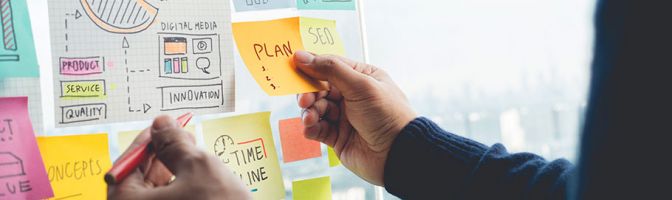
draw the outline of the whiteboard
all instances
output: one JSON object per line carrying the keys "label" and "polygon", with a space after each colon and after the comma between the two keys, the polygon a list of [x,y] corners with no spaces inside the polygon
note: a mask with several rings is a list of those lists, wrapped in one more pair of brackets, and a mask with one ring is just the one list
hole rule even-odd
{"label": "whiteboard", "polygon": [[[56,128],[54,116],[54,91],[51,57],[50,36],[47,0],[28,0],[38,60],[41,73],[40,81],[42,98],[41,105],[43,113],[39,117],[44,125],[35,134],[42,136],[55,136],[100,133],[108,133],[111,158],[116,159],[123,150],[118,147],[117,134],[122,131],[142,129],[148,126],[152,119],[128,123],[117,123],[64,128]],[[236,99],[235,112],[231,113],[205,115],[195,117],[192,123],[197,124],[204,120],[260,111],[272,111],[271,122],[276,147],[280,147],[278,132],[278,120],[300,116],[300,110],[296,104],[296,96],[270,97],[261,90],[247,70],[236,49],[234,53],[236,81]],[[343,39],[347,57],[354,60],[367,62],[365,27],[361,20],[362,8],[355,11],[307,11],[290,8],[273,10],[232,13],[232,22],[266,20],[298,16],[311,17],[336,20],[338,31]],[[326,157],[326,147],[322,144],[323,158],[309,160],[287,164],[281,163],[287,193],[291,194],[291,181],[328,175],[332,177],[332,189],[335,197],[339,196],[344,197],[354,194],[360,194],[368,199],[373,199],[378,192],[374,191],[374,187],[353,174],[342,166],[329,169]],[[204,148],[204,144],[200,125],[196,125],[196,134],[199,147]],[[362,2],[358,0],[358,4],[361,8]],[[281,154],[279,148],[277,154]]]}

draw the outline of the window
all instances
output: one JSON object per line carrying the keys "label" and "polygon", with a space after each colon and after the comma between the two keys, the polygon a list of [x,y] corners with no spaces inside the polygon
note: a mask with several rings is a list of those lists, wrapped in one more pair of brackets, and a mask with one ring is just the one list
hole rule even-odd
{"label": "window", "polygon": [[562,1],[514,0],[464,0],[434,1],[364,0],[370,62],[387,70],[405,92],[418,113],[435,121],[444,129],[489,145],[502,142],[511,152],[531,152],[539,154],[548,159],[565,158],[576,161],[581,121],[585,108],[589,78],[589,69],[592,57],[594,1],[572,0]]}
{"label": "window", "polygon": [[[490,145],[501,142],[512,152],[528,151],[553,159],[563,157],[575,162],[581,122],[584,113],[591,60],[594,2],[582,0],[544,1],[536,0],[458,0],[436,1],[363,0],[369,62],[388,71],[404,91],[418,113],[433,120],[446,130]],[[375,188],[341,166],[336,168],[328,168],[324,145],[322,158],[281,165],[288,197],[291,197],[291,181],[328,175],[332,177],[332,189],[335,199],[397,199],[380,188]],[[280,147],[277,131],[277,120],[301,115],[294,96],[272,98],[261,92],[238,56],[236,62],[236,114],[273,110],[272,118],[276,147]],[[46,0],[29,1],[38,57],[43,72],[51,72],[50,61],[49,30]],[[118,131],[144,128],[149,122],[141,122],[61,129],[48,128],[42,135],[60,135],[105,132],[110,133],[111,153],[114,160],[121,152],[115,145]],[[43,93],[50,94],[52,81],[49,73],[43,73],[41,80]],[[347,55],[356,60],[364,60],[364,56],[354,43]],[[46,95],[43,99],[43,109],[53,109],[52,97]],[[357,33],[340,31],[345,40],[356,40]],[[44,123],[53,122],[53,115],[44,115]],[[353,23],[359,19],[355,16],[343,18]],[[305,12],[309,16],[320,17],[319,13]],[[202,138],[198,141],[203,146]]]}

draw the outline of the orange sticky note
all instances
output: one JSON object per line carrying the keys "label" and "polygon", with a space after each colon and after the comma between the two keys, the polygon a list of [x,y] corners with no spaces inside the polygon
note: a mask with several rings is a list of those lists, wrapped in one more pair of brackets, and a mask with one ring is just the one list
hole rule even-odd
{"label": "orange sticky note", "polygon": [[293,61],[293,56],[296,51],[304,49],[300,31],[299,17],[267,21],[247,22],[233,23],[232,27],[235,40],[241,56],[249,71],[256,81],[267,94],[273,96],[280,96],[294,94],[314,92],[327,89],[324,83],[309,78],[297,69]]}
{"label": "orange sticky note", "polygon": [[284,162],[286,163],[308,159],[312,158],[321,157],[322,155],[319,142],[305,138],[304,133],[304,128],[302,124],[301,118],[294,118],[290,119],[280,120],[279,124],[280,136]]}

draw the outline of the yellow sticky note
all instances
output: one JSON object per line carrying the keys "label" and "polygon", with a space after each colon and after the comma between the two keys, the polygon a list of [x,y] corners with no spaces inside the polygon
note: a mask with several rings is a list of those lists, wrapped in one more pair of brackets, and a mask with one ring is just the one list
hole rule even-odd
{"label": "yellow sticky note", "polygon": [[293,200],[330,200],[332,196],[331,188],[331,184],[330,177],[325,177],[298,181],[294,181],[292,184]]}
{"label": "yellow sticky note", "polygon": [[[120,152],[124,152],[141,132],[143,131],[141,130],[134,130],[130,131],[126,131],[120,132],[118,134],[118,143]],[[185,127],[185,130],[192,134],[195,134],[195,127],[194,125],[190,125]]]}
{"label": "yellow sticky note", "polygon": [[301,37],[298,17],[266,21],[234,23],[232,27],[235,40],[241,56],[249,71],[257,82],[266,93],[272,96],[279,96],[293,94],[313,92],[327,89],[323,83],[309,78],[298,70],[294,64],[293,60],[293,56],[296,51],[304,49]]}
{"label": "yellow sticky note", "polygon": [[345,49],[339,33],[337,32],[336,21],[313,18],[301,17],[300,20],[300,29],[304,47],[309,51],[318,54],[328,54],[344,56],[345,54]]}
{"label": "yellow sticky note", "polygon": [[283,199],[285,196],[285,191],[277,154],[270,124],[270,112],[258,113],[206,121],[202,122],[203,128],[203,135],[207,149],[216,156],[234,172],[251,191],[254,199]]}
{"label": "yellow sticky note", "polygon": [[60,136],[56,137],[38,137],[37,141],[48,175],[51,185],[54,191],[54,199],[76,198],[77,199],[105,199],[107,195],[107,187],[103,179],[104,174],[108,171],[111,166],[108,147],[108,138],[107,134],[94,134],[92,135]]}
{"label": "yellow sticky note", "polygon": [[329,165],[330,167],[334,167],[337,166],[341,164],[340,160],[335,152],[333,148],[329,147],[328,148],[328,155]]}

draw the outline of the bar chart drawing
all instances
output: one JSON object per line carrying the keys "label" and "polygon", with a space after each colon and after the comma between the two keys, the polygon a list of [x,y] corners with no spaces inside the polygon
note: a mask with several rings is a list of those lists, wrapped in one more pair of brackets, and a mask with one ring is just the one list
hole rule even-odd
{"label": "bar chart drawing", "polygon": [[[18,48],[16,40],[16,36],[14,26],[14,22],[12,6],[11,0],[0,0],[0,22],[2,26],[2,39],[3,49],[7,51],[17,51]],[[7,61],[19,61],[20,59],[19,54],[12,54],[4,55],[0,54],[0,62]]]}
{"label": "bar chart drawing", "polygon": [[219,49],[213,47],[218,47],[220,39],[220,35],[216,34],[195,34],[167,33],[163,32],[158,34],[159,60],[159,68],[158,72],[160,78],[187,80],[212,80],[220,78],[221,74],[221,53]]}

